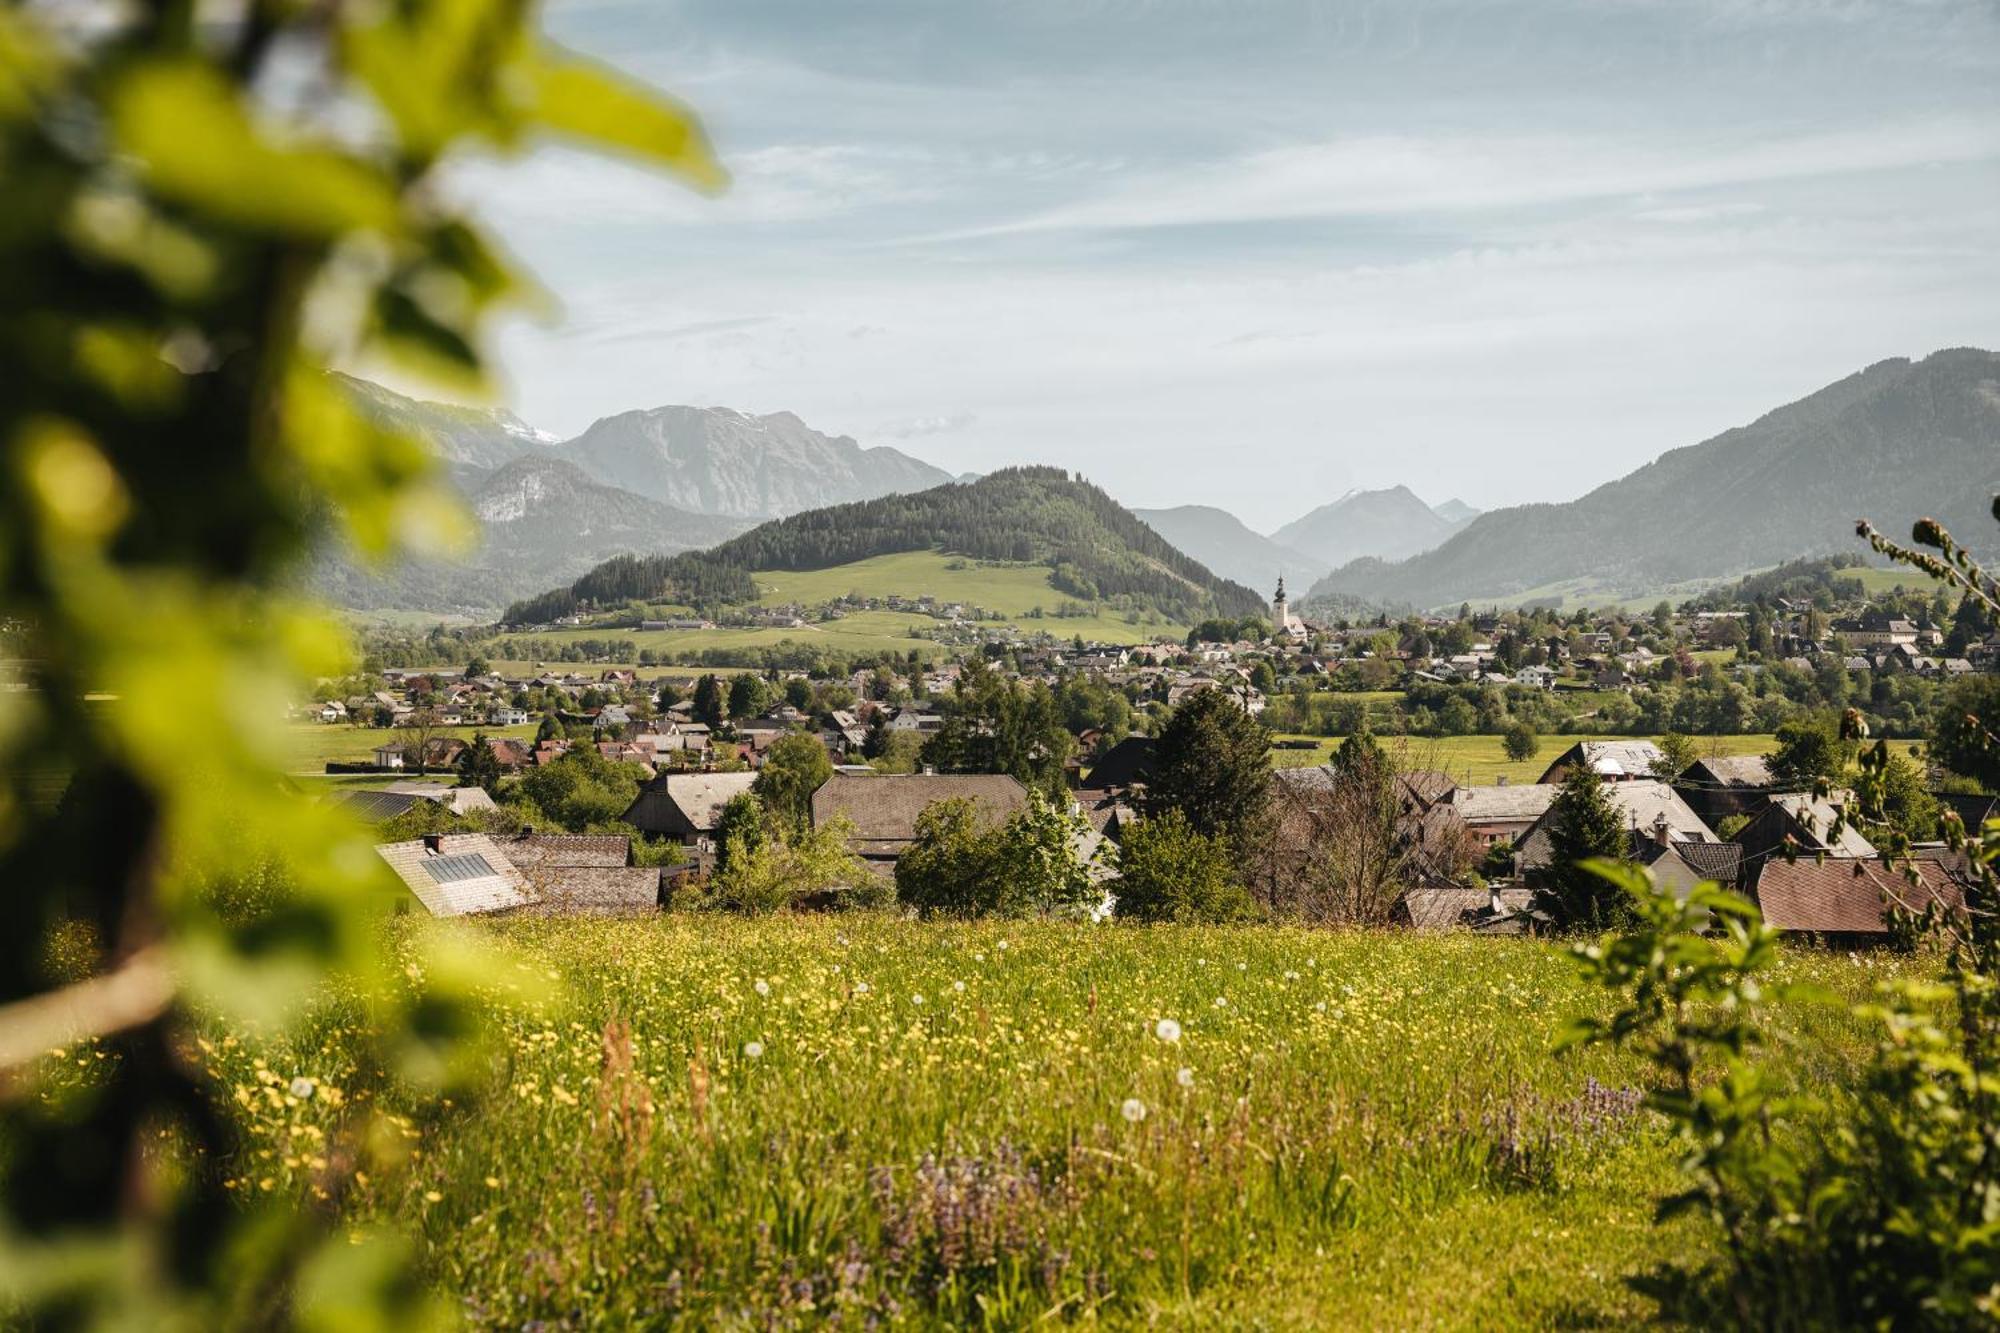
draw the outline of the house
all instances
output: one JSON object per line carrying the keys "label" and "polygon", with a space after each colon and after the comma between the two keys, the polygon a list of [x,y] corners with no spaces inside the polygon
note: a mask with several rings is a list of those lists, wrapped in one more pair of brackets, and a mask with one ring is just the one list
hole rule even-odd
{"label": "house", "polygon": [[1887,908],[1892,902],[1917,912],[1935,902],[1952,911],[1964,910],[1964,891],[1945,864],[1920,858],[1907,864],[1918,880],[1914,885],[1906,879],[1902,867],[1884,865],[1879,859],[1850,857],[1802,858],[1792,861],[1773,859],[1761,867],[1754,892],[1766,924],[1784,931],[1803,932],[1858,942],[1882,939],[1888,935]]}
{"label": "house", "polygon": [[1572,768],[1581,765],[1589,767],[1608,783],[1613,783],[1652,778],[1657,768],[1665,763],[1664,753],[1650,740],[1588,740],[1577,742],[1555,759],[1538,780],[1543,784],[1560,784]]}
{"label": "house", "polygon": [[1524,665],[1515,672],[1512,678],[1512,683],[1523,686],[1543,690],[1553,689],[1558,674],[1552,669],[1544,665]]}
{"label": "house", "polygon": [[[1356,812],[1354,780],[1330,765],[1276,769],[1271,776],[1271,805],[1274,818],[1267,841],[1280,882],[1290,873],[1287,868],[1314,864],[1331,834],[1349,825]],[[1418,885],[1450,885],[1468,868],[1473,849],[1457,810],[1440,797],[1450,788],[1448,778],[1442,787],[1417,775],[1405,775],[1417,779],[1398,784],[1395,829],[1399,854],[1406,854],[1408,875]],[[1364,798],[1367,810],[1373,810],[1372,798]],[[1441,799],[1426,800],[1426,793]]]}
{"label": "house", "polygon": [[1409,890],[1398,905],[1395,920],[1416,930],[1474,929],[1484,933],[1507,934],[1532,933],[1539,923],[1531,908],[1533,891],[1523,888],[1477,888],[1445,885],[1421,887]]}
{"label": "house", "polygon": [[422,800],[436,803],[456,814],[466,814],[476,810],[489,811],[497,808],[490,795],[480,787],[454,787],[441,784],[411,781],[396,783],[379,790],[342,792],[331,798],[331,802],[350,815],[368,822],[382,822],[402,814]]}
{"label": "house", "polygon": [[314,715],[322,723],[336,723],[347,720],[349,714],[345,704],[339,701],[327,701],[319,705]]}
{"label": "house", "polygon": [[534,901],[528,910],[541,914],[632,915],[656,911],[661,904],[661,873],[657,867],[631,866],[631,839],[612,835],[539,834],[528,830],[511,838],[496,839],[506,856],[521,872]]}
{"label": "house", "polygon": [[379,769],[397,771],[404,767],[404,748],[400,742],[376,747],[374,751],[375,766]]}
{"label": "house", "polygon": [[485,743],[504,772],[517,773],[529,766],[533,760],[533,753],[527,743],[509,738],[487,737]]}
{"label": "house", "polygon": [[1733,889],[1740,883],[1742,872],[1742,848],[1734,842],[1701,842],[1676,839],[1665,821],[1660,819],[1651,829],[1632,829],[1630,859],[1649,870],[1658,884],[1672,890],[1678,898],[1685,899],[1696,885],[1709,880]]}
{"label": "house", "polygon": [[[1668,783],[1654,779],[1635,779],[1606,784],[1604,791],[1628,832],[1660,842],[1715,843],[1721,841]],[[1545,813],[1517,844],[1516,864],[1524,874],[1552,864],[1553,850],[1550,832],[1551,813]]]}
{"label": "house", "polygon": [[1152,737],[1128,736],[1105,752],[1090,768],[1088,780],[1093,788],[1121,791],[1144,782],[1146,770],[1154,752],[1155,743]]}
{"label": "house", "polygon": [[1482,848],[1512,844],[1528,832],[1546,813],[1560,787],[1552,784],[1505,785],[1459,788],[1450,798],[1470,836]]}
{"label": "house", "polygon": [[534,901],[525,878],[490,837],[484,834],[435,834],[411,841],[378,845],[376,852],[431,915],[443,918],[519,911]]}
{"label": "house", "polygon": [[714,831],[724,806],[738,795],[748,793],[757,775],[746,773],[662,773],[645,784],[620,819],[643,833],[675,841],[686,847],[712,851]]}
{"label": "house", "polygon": [[525,709],[509,706],[499,706],[489,710],[488,717],[489,724],[503,726],[517,726],[526,725],[529,720],[529,713]]}
{"label": "house", "polygon": [[1834,827],[1850,794],[1839,791],[1826,798],[1807,793],[1787,793],[1768,796],[1763,807],[1734,838],[1742,847],[1746,876],[1754,884],[1762,867],[1774,858],[1780,858],[1788,845],[1801,855],[1862,859],[1875,856],[1875,848],[1851,822],[1834,835]]}
{"label": "house", "polygon": [[908,732],[927,735],[942,729],[943,720],[940,715],[911,707],[900,710],[886,725],[885,730],[890,733],[901,733]]}
{"label": "house", "polygon": [[1782,785],[1770,770],[1767,760],[1758,756],[1729,756],[1698,759],[1674,780],[1674,786],[1690,807],[1712,826],[1731,816],[1756,814]]}
{"label": "house", "polygon": [[836,817],[844,817],[855,827],[850,839],[851,850],[885,874],[915,838],[916,819],[928,806],[943,800],[964,799],[971,801],[982,822],[995,827],[1027,805],[1026,789],[1011,776],[979,774],[926,774],[861,776],[836,773],[812,795],[811,810],[814,827],[824,827]]}

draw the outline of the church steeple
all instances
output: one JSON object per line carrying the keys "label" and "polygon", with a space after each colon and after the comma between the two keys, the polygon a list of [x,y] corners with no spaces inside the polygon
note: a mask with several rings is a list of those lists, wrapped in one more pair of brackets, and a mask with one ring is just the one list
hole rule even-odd
{"label": "church steeple", "polygon": [[1283,636],[1288,632],[1290,623],[1288,600],[1282,573],[1278,581],[1277,589],[1272,602],[1272,619],[1274,636]]}

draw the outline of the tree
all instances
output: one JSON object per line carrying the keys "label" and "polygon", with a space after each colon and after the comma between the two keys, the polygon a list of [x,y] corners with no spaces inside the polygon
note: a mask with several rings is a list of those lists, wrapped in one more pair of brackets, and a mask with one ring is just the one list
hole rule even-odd
{"label": "tree", "polygon": [[1120,873],[1114,887],[1116,915],[1123,919],[1184,924],[1217,923],[1249,919],[1257,913],[1254,901],[1237,878],[1236,859],[1225,841],[1198,833],[1179,810],[1171,810],[1157,818],[1140,820],[1126,828],[1119,852]]}
{"label": "tree", "polygon": [[1401,742],[1393,752],[1364,732],[1348,738],[1326,770],[1292,770],[1275,776],[1259,839],[1238,857],[1247,865],[1251,890],[1271,916],[1316,925],[1387,925],[1407,891],[1422,884],[1460,881],[1470,869],[1471,849],[1461,821],[1432,818],[1401,775],[1430,764],[1413,763]]}
{"label": "tree", "polygon": [[1503,734],[1503,748],[1508,760],[1519,763],[1533,759],[1540,749],[1540,739],[1531,725],[1525,721],[1515,721]]}
{"label": "tree", "polygon": [[1026,805],[997,828],[989,826],[971,801],[959,798],[933,803],[918,816],[913,844],[898,860],[895,877],[898,900],[928,916],[976,917],[990,915],[1019,916],[1084,911],[1098,895],[1079,850],[1089,827],[1084,821],[1031,787]]}
{"label": "tree", "polygon": [[538,726],[534,740],[538,746],[544,742],[563,738],[565,733],[562,725],[554,713],[545,713]]}
{"label": "tree", "polygon": [[750,672],[741,672],[732,679],[728,694],[728,716],[732,720],[758,716],[768,707],[768,694],[764,683],[761,678]]}
{"label": "tree", "polygon": [[577,744],[553,763],[538,764],[504,792],[505,799],[572,833],[583,833],[594,826],[616,822],[637,796],[642,778],[636,765],[610,762],[591,744]]}
{"label": "tree", "polygon": [[1698,756],[1694,742],[1685,734],[1675,731],[1668,731],[1658,737],[1656,744],[1661,756],[1653,763],[1651,775],[1658,780],[1671,783],[1697,761]]}
{"label": "tree", "polygon": [[1817,714],[1788,721],[1776,728],[1774,749],[1767,759],[1772,773],[1780,783],[1799,789],[1809,789],[1818,784],[1832,784],[1838,782],[1850,763],[1849,745],[1841,739],[1838,720],[1830,714]]}
{"label": "tree", "polygon": [[882,905],[892,897],[889,887],[849,849],[854,826],[841,817],[820,828],[800,828],[783,837],[763,837],[751,842],[740,838],[725,862],[720,862],[707,887],[707,905],[723,910],[754,914],[803,909],[830,910]]}
{"label": "tree", "polygon": [[1585,765],[1573,766],[1549,808],[1547,828],[1551,849],[1549,864],[1530,876],[1539,904],[1558,924],[1571,929],[1602,929],[1628,921],[1632,907],[1623,889],[1584,866],[1591,859],[1622,861],[1629,857],[1629,837],[1618,811],[1606,795],[1601,777]]}
{"label": "tree", "polygon": [[405,767],[414,766],[419,775],[426,772],[433,754],[432,743],[441,727],[439,716],[433,709],[419,708],[408,713],[397,726],[397,739],[403,755]]}
{"label": "tree", "polygon": [[731,798],[720,811],[714,833],[717,875],[726,874],[736,861],[754,855],[767,841],[764,809],[757,797],[748,791]]}
{"label": "tree", "polygon": [[784,690],[785,699],[789,705],[802,711],[810,710],[813,702],[813,688],[805,678],[794,677],[787,681]]}
{"label": "tree", "polygon": [[502,770],[497,755],[482,733],[475,732],[470,744],[460,757],[457,764],[458,787],[480,787],[490,795],[498,790],[502,777]]}
{"label": "tree", "polygon": [[[301,1190],[242,1199],[213,1165],[248,1155],[235,1102],[196,1045],[199,1032],[252,1020],[276,1043],[330,973],[368,999],[352,1101],[319,1117],[318,1198],[340,1200],[363,1169],[392,1189],[371,1137],[378,1090],[365,1071],[399,1070],[394,1100],[413,1117],[474,1093],[492,1066],[478,1054],[480,959],[420,939],[383,951],[367,920],[394,881],[350,821],[285,789],[259,757],[272,752],[259,700],[348,669],[337,626],[298,605],[301,565],[321,539],[389,558],[405,532],[441,532],[446,483],[425,444],[362,409],[331,363],[378,364],[478,392],[488,316],[520,290],[507,263],[436,177],[442,159],[523,153],[547,132],[618,146],[711,185],[721,178],[690,115],[539,39],[529,6],[409,1],[395,5],[112,6],[80,23],[60,5],[0,8],[0,154],[8,191],[0,244],[0,449],[0,617],[13,655],[39,664],[0,728],[0,1005],[0,1074],[23,1093],[0,1104],[0,1232],[34,1242],[8,1245],[8,1321],[33,1326],[420,1326],[437,1311],[389,1242],[366,1241]],[[40,967],[48,931],[75,922],[94,927],[105,945],[93,977],[64,994]],[[27,1059],[87,1039],[103,1057],[88,1081],[25,1080]],[[220,916],[212,904],[249,876],[271,888],[257,910]],[[37,785],[52,771],[69,775],[67,799],[45,802]]]}
{"label": "tree", "polygon": [[475,655],[468,660],[463,673],[465,679],[470,680],[486,676],[491,674],[490,664],[485,658]]}
{"label": "tree", "polygon": [[708,674],[701,677],[696,686],[693,701],[693,713],[696,721],[713,729],[721,728],[726,721],[726,698],[720,682],[716,676]]}
{"label": "tree", "polygon": [[1179,809],[1193,828],[1207,836],[1225,838],[1238,846],[1265,810],[1269,785],[1269,734],[1260,722],[1220,689],[1198,691],[1183,702],[1157,737],[1140,806],[1149,818]]}
{"label": "tree", "polygon": [[811,824],[811,796],[832,776],[833,766],[825,747],[815,735],[796,733],[779,738],[768,750],[753,789],[766,808],[790,830],[803,830]]}
{"label": "tree", "polygon": [[965,664],[950,699],[944,705],[943,725],[923,744],[922,762],[946,773],[1003,773],[1054,798],[1065,790],[1064,772],[1073,744],[1052,692],[1043,683],[1021,686],[974,657]]}
{"label": "tree", "polygon": [[2000,708],[2000,677],[1978,676],[1959,679],[1947,691],[1938,708],[1935,730],[1930,749],[1933,757],[1953,772],[1977,780],[1989,791],[2000,791]]}

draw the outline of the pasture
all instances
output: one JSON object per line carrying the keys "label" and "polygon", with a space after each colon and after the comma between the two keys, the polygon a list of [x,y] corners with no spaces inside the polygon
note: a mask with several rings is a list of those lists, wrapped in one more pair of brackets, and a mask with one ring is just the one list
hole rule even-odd
{"label": "pasture", "polygon": [[[1632,1106],[1637,1064],[1608,1049],[1555,1055],[1558,1033],[1573,1013],[1605,1011],[1557,946],[1532,941],[1267,928],[1132,928],[1013,922],[943,925],[880,917],[739,919],[671,915],[633,922],[511,921],[471,931],[492,954],[476,971],[493,1028],[489,1078],[477,1103],[403,1125],[404,1165],[356,1183],[344,1205],[353,1228],[390,1220],[413,1234],[429,1282],[476,1327],[1030,1327],[1045,1319],[1127,1327],[1407,1328],[1626,1327],[1658,1312],[1631,1280],[1711,1251],[1716,1238],[1694,1219],[1655,1229],[1653,1202],[1678,1186],[1672,1152],[1653,1114]],[[248,1139],[237,1160],[218,1164],[241,1195],[305,1196],[324,1150],[316,1134],[357,1097],[400,1115],[399,1091],[356,1068],[354,1002],[329,1001],[287,1041],[218,1034],[201,1058],[237,1099]],[[1866,1040],[1842,1008],[1792,1012],[1770,1058],[1823,1092],[1846,1076]],[[1779,971],[1852,999],[1903,965],[1893,956],[1798,952]],[[384,945],[400,949],[445,925],[403,918]]]}

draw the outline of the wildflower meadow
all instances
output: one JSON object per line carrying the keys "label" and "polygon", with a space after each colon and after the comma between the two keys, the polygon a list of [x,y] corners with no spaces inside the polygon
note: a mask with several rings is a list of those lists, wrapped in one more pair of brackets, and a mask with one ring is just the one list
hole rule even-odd
{"label": "wildflower meadow", "polygon": [[[1487,1327],[1654,1318],[1646,1276],[1716,1244],[1695,1219],[1654,1228],[1654,1202],[1677,1186],[1670,1137],[1638,1103],[1636,1064],[1608,1048],[1554,1053],[1566,1022],[1601,1005],[1559,947],[1533,941],[1250,928],[1096,927],[1044,922],[926,923],[868,916],[504,922],[482,927],[489,1077],[471,1102],[406,1113],[396,1072],[365,1065],[367,1005],[335,992],[282,1045],[218,1028],[192,1054],[225,1091],[244,1131],[235,1161],[211,1163],[236,1193],[294,1195],[302,1208],[331,1209],[356,1238],[394,1227],[405,1233],[445,1315],[479,1327],[1024,1327],[1046,1319],[1120,1326]],[[1837,1005],[1798,1018],[1772,1053],[1810,1083],[1837,1084],[1866,1040]],[[1852,998],[1901,966],[1893,956],[1798,952],[1781,966],[1792,977]],[[328,1172],[331,1129],[360,1104],[372,1107],[370,1171]],[[414,989],[449,925],[403,918],[389,930]],[[89,1046],[49,1054],[66,1079],[91,1080],[102,1066]]]}

